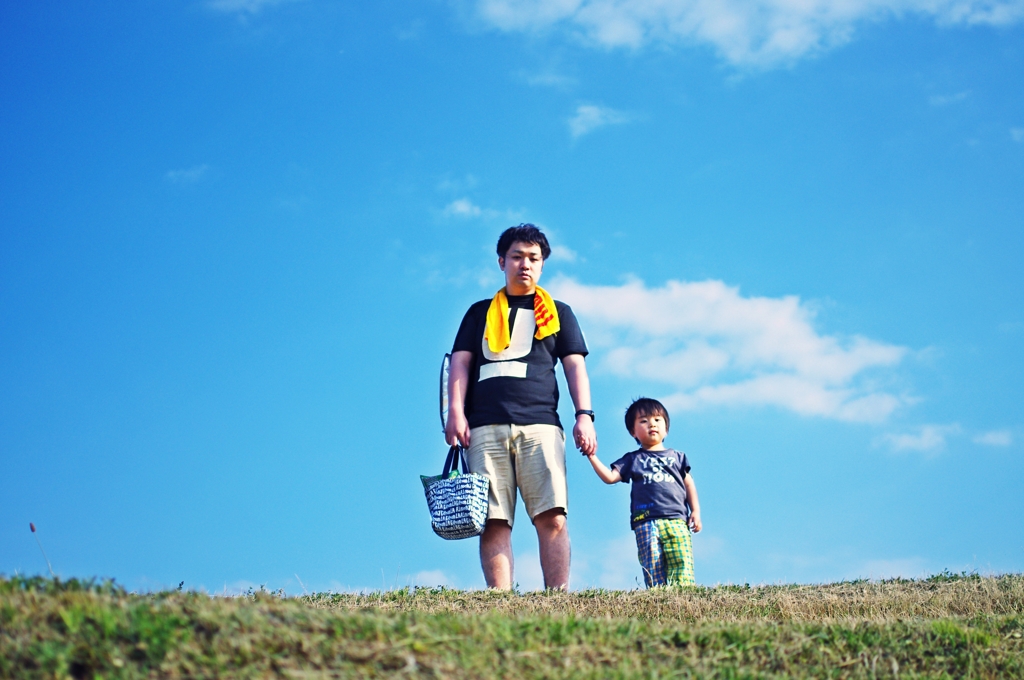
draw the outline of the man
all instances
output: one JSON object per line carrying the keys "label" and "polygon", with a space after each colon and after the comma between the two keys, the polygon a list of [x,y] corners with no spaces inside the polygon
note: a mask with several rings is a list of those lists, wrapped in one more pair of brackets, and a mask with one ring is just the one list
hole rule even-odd
{"label": "man", "polygon": [[449,411],[445,434],[449,445],[458,442],[467,448],[469,468],[490,478],[488,520],[480,541],[481,564],[488,587],[510,590],[513,576],[512,529],[518,489],[538,535],[541,565],[546,589],[568,589],[570,544],[566,523],[567,499],[564,435],[557,412],[558,390],[554,367],[560,359],[575,409],[574,444],[587,456],[598,450],[585,357],[589,351],[570,306],[554,300],[538,285],[544,262],[552,251],[544,234],[531,223],[507,229],[497,241],[498,266],[505,274],[505,287],[491,299],[474,303],[465,315],[453,346],[449,383]]}

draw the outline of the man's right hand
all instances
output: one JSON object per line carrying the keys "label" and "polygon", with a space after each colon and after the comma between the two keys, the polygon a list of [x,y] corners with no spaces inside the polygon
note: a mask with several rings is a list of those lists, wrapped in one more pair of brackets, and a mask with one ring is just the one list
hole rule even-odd
{"label": "man's right hand", "polygon": [[452,355],[449,367],[449,378],[448,387],[449,405],[448,416],[445,426],[445,437],[448,444],[453,446],[457,442],[466,448],[470,446],[470,429],[464,412],[465,406],[465,398],[473,357],[472,353],[468,351],[455,351]]}
{"label": "man's right hand", "polygon": [[582,414],[576,418],[576,423],[573,429],[573,438],[576,445],[583,455],[588,457],[594,455],[597,450],[597,440],[596,431],[593,424],[593,419],[588,415]]}
{"label": "man's right hand", "polygon": [[450,445],[455,445],[457,442],[468,449],[470,444],[470,429],[466,418],[463,413],[450,410],[449,412],[445,430],[446,442]]}

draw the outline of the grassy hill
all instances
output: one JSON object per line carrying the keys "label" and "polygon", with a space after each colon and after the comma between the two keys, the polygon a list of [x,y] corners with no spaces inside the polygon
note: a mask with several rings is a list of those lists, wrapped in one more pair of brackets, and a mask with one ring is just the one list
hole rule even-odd
{"label": "grassy hill", "polygon": [[319,594],[289,599],[263,590],[232,599],[177,591],[136,596],[110,583],[0,577],[0,677],[383,677],[702,677],[1024,677],[1024,574],[989,577],[943,574],[925,580],[859,581],[817,586],[722,586],[711,588],[523,594],[424,589],[361,594]]}

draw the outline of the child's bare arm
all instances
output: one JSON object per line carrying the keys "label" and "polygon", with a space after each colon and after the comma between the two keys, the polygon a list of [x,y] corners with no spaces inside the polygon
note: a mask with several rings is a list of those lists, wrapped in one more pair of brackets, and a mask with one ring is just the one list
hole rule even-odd
{"label": "child's bare arm", "polygon": [[613,484],[622,481],[621,474],[616,470],[611,470],[600,461],[595,454],[587,456],[591,463],[597,475],[607,484]]}
{"label": "child's bare arm", "polygon": [[687,494],[687,501],[691,510],[689,524],[693,533],[699,533],[702,529],[702,524],[700,510],[699,500],[695,483],[692,476],[689,473],[684,478],[684,484]]}

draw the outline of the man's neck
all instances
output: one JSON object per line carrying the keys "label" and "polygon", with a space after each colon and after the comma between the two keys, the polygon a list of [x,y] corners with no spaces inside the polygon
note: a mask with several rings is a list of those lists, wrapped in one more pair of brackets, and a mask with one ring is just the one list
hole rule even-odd
{"label": "man's neck", "polygon": [[536,292],[536,287],[528,288],[524,286],[513,286],[507,284],[505,288],[506,294],[510,296],[525,296],[534,295]]}

